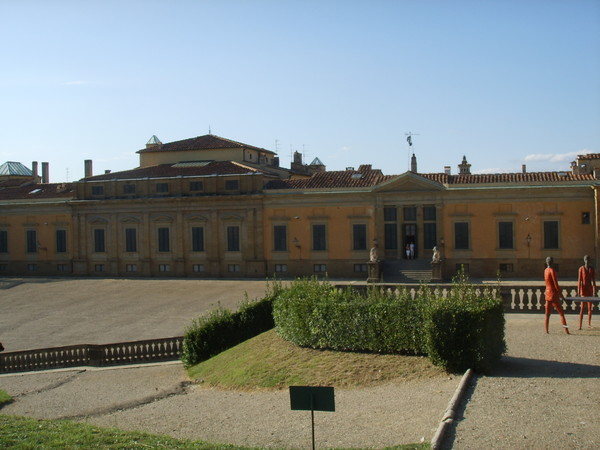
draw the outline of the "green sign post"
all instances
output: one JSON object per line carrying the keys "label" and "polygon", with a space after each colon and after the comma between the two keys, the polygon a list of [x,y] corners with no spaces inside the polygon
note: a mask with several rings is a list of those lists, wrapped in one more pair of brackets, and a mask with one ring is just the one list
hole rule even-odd
{"label": "green sign post", "polygon": [[291,410],[311,410],[312,446],[313,450],[315,449],[314,416],[314,411],[322,411],[335,412],[335,406],[334,387],[320,386],[289,386]]}

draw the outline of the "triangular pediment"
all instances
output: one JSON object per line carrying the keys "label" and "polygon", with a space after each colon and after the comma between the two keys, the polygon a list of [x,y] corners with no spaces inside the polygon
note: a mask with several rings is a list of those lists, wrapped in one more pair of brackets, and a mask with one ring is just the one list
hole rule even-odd
{"label": "triangular pediment", "polygon": [[373,191],[378,192],[418,191],[420,192],[427,191],[440,191],[445,190],[444,185],[409,171],[388,180],[376,186]]}

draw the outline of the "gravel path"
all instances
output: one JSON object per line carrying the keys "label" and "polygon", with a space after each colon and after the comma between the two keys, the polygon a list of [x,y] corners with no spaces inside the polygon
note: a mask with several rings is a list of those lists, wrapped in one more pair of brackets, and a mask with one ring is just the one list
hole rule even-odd
{"label": "gravel path", "polygon": [[[127,368],[66,370],[0,376],[0,388],[15,396],[15,402],[4,407],[0,413],[45,418],[67,418],[97,424],[167,434],[178,437],[265,447],[310,448],[310,412],[290,411],[288,391],[256,392],[221,391],[190,384],[180,363]],[[555,314],[551,319],[549,336],[543,332],[543,314],[506,314],[508,352],[492,377],[474,377],[445,442],[446,448],[467,449],[600,448],[600,317],[596,310],[591,329],[575,330],[576,316],[568,314],[572,335],[566,336]],[[74,280],[59,281],[38,284],[29,283],[2,290],[3,313],[0,317],[0,330],[7,350],[42,347],[39,342],[51,340],[56,345],[134,340],[142,333],[164,336],[180,334],[189,319],[219,303],[234,307],[249,288],[259,296],[265,285],[240,281]],[[317,447],[378,447],[431,440],[461,377],[441,377],[437,379],[390,384],[370,389],[336,390],[336,413],[315,412]],[[132,286],[135,292],[123,292]]]}
{"label": "gravel path", "polygon": [[457,449],[505,448],[518,449],[600,449],[600,317],[596,314],[592,320],[593,328],[580,330],[572,329],[578,320],[575,315],[567,315],[567,322],[571,327],[571,335],[565,334],[556,315],[551,316],[550,334],[546,335],[543,330],[543,314],[507,314],[507,335],[508,353],[503,359],[494,376],[475,378],[463,403],[463,408],[456,427],[447,440]]}

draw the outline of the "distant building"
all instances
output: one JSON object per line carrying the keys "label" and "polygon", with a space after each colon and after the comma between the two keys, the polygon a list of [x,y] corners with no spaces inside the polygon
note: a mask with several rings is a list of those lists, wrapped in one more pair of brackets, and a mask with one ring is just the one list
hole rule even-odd
{"label": "distant building", "polygon": [[498,270],[504,278],[541,277],[545,256],[554,256],[564,277],[574,276],[584,253],[597,259],[599,155],[580,155],[569,172],[519,173],[474,175],[465,155],[455,176],[447,166],[443,173],[418,174],[416,156],[411,161],[411,170],[399,175],[387,175],[367,164],[341,171],[328,171],[318,157],[305,166],[301,154],[295,153],[290,169],[282,168],[274,152],[210,134],[165,144],[154,135],[140,151],[140,167],[130,170],[93,175],[92,160],[85,161],[85,178],[73,183],[49,183],[49,165],[44,162],[41,178],[35,161],[31,169],[11,161],[0,166],[0,275],[142,276],[169,277],[283,277],[326,273],[332,277],[365,279],[370,248],[376,246],[386,268],[404,260],[406,244],[414,244],[417,258],[408,264],[429,264],[435,246],[441,253],[444,277],[449,278],[462,266],[474,277],[496,277]]}

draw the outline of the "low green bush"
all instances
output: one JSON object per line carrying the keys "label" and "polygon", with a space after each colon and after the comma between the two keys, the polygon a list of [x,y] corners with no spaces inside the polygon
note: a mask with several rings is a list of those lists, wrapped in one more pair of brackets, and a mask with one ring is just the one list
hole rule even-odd
{"label": "low green bush", "polygon": [[503,304],[490,288],[479,294],[474,286],[469,284],[465,275],[461,272],[457,278],[447,298],[436,297],[428,287],[421,286],[414,299],[406,289],[394,293],[371,288],[363,296],[349,289],[343,290],[337,289],[326,281],[320,283],[316,278],[295,280],[288,289],[281,289],[273,302],[273,316],[278,333],[285,339],[300,346],[322,349],[384,353],[427,354],[433,363],[451,372],[459,372],[469,368],[487,373],[505,351]]}
{"label": "low green bush", "polygon": [[370,288],[365,296],[360,295],[350,289],[343,290],[337,289],[326,281],[320,282],[315,279],[299,279],[294,281],[289,289],[282,290],[275,299],[273,313],[278,333],[284,338],[300,346],[345,351],[356,351],[384,353],[401,353],[424,354],[426,341],[422,332],[422,325],[426,312],[425,301],[413,300],[408,290],[401,290],[397,293],[383,292],[375,288]]}
{"label": "low green bush", "polygon": [[469,368],[484,373],[489,373],[495,364],[506,351],[505,335],[504,331],[505,321],[502,301],[494,291],[488,288],[480,296],[474,286],[468,283],[465,275],[461,272],[454,280],[453,287],[447,298],[440,298],[430,304],[428,319],[425,323],[425,333],[427,337],[427,354],[433,363],[442,367],[451,372],[461,372]]}
{"label": "low green bush", "polygon": [[191,324],[185,330],[183,343],[182,360],[185,367],[190,367],[212,357],[225,350],[274,327],[272,309],[273,299],[280,287],[276,283],[274,291],[269,293],[263,299],[255,301],[245,301],[235,313],[223,308],[219,308],[205,315],[193,320]]}

